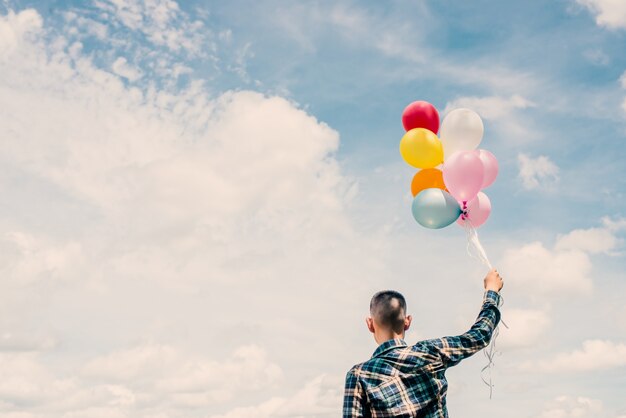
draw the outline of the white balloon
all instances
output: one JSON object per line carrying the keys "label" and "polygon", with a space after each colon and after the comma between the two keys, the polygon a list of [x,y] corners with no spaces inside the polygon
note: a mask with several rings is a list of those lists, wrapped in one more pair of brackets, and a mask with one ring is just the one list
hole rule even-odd
{"label": "white balloon", "polygon": [[462,108],[453,110],[447,114],[443,120],[440,132],[440,137],[444,151],[444,161],[455,152],[460,151],[469,151],[477,148],[481,141],[483,136],[484,130],[483,122],[478,114],[470,109]]}

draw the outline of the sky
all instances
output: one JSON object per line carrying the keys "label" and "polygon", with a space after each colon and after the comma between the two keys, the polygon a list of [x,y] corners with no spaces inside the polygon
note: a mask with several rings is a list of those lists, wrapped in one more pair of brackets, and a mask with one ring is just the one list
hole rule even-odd
{"label": "sky", "polygon": [[502,317],[510,328],[500,327],[492,400],[479,372],[488,362],[481,352],[448,371],[450,416],[530,418],[626,418],[625,196],[626,192],[626,3],[612,0],[501,1],[203,1],[143,0],[25,1],[2,0],[0,10],[0,418],[137,417],[141,418],[340,417],[344,377],[352,366],[369,358],[377,346],[365,326],[370,297],[381,288],[404,293],[413,322],[406,342],[462,333],[472,325],[482,302],[485,267],[467,254],[465,231],[456,225],[439,230],[422,229],[411,217],[410,181],[415,171],[399,155],[402,109],[413,100],[429,100],[444,114],[460,106],[475,110],[484,120],[485,134],[481,146],[495,154],[501,166],[497,182],[485,190],[494,206],[490,218],[478,231],[485,250],[504,278]]}

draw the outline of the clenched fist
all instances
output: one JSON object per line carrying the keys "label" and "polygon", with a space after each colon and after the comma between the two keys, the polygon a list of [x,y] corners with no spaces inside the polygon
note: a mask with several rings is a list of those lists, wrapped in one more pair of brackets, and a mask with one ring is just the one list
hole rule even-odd
{"label": "clenched fist", "polygon": [[492,290],[498,293],[502,289],[503,285],[503,281],[496,269],[492,269],[487,275],[484,280],[484,284],[485,290]]}

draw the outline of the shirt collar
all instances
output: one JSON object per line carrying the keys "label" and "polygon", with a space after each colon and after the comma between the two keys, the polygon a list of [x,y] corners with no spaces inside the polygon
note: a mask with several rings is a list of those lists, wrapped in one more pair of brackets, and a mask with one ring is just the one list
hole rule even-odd
{"label": "shirt collar", "polygon": [[396,339],[391,339],[384,342],[378,346],[378,347],[373,354],[372,357],[376,357],[389,350],[394,348],[403,346],[407,346],[406,342],[403,339],[399,338],[394,338]]}

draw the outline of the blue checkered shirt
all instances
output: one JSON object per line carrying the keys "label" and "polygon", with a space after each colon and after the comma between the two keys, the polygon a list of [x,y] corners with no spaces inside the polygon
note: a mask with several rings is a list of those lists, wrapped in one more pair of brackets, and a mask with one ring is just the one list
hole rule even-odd
{"label": "blue checkered shirt", "polygon": [[470,330],[461,335],[421,341],[409,347],[403,339],[389,340],[379,345],[370,360],[355,366],[348,371],[346,378],[343,407],[343,418],[369,417],[374,418],[390,417],[403,418],[415,417],[434,418],[448,417],[446,402],[447,383],[445,372],[447,368],[455,365],[488,345],[493,332],[499,321],[500,315],[498,308],[500,296],[497,292],[489,290],[484,295],[482,308],[475,323]]}

